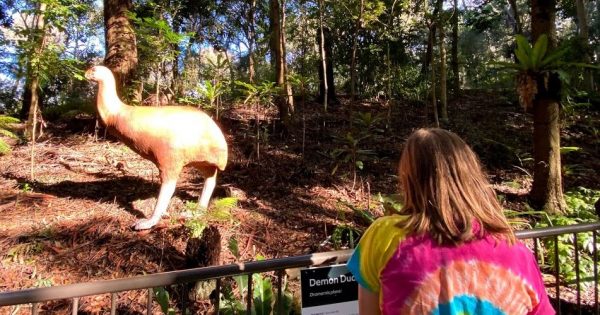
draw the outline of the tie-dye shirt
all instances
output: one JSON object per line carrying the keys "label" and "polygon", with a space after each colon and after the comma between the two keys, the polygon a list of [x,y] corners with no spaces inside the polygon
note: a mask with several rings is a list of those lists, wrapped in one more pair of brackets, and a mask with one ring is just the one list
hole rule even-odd
{"label": "tie-dye shirt", "polygon": [[457,246],[440,245],[428,236],[417,237],[408,235],[396,225],[404,217],[395,215],[380,218],[373,223],[364,234],[348,263],[348,267],[361,286],[379,295],[381,314],[432,314],[437,315],[458,314],[554,314],[544,287],[538,266],[530,250],[520,242],[510,245],[504,241],[498,240],[490,236]]}

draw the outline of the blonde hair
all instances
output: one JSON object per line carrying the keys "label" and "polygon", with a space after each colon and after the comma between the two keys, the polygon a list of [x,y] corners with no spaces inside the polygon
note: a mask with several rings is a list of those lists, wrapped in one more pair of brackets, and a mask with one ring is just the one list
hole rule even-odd
{"label": "blonde hair", "polygon": [[487,234],[508,240],[512,244],[515,238],[513,232],[504,215],[495,193],[485,175],[477,156],[458,135],[442,129],[418,129],[407,139],[399,164],[400,185],[404,193],[404,205],[400,212],[408,217],[398,225],[412,234],[422,235],[427,234],[440,244],[459,244],[480,238]]}

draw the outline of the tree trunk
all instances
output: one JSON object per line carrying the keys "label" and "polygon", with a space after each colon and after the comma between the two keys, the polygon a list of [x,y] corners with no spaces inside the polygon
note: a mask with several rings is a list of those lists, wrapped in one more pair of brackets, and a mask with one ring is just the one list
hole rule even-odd
{"label": "tree trunk", "polygon": [[284,39],[285,34],[283,28],[284,17],[282,13],[283,9],[278,0],[270,0],[270,11],[271,35],[271,46],[272,56],[274,60],[276,77],[275,75],[275,81],[282,90],[282,94],[276,101],[279,112],[280,118],[284,125],[288,124],[290,114],[293,108],[293,95],[291,95],[291,86],[286,81],[286,74],[285,72],[287,67],[285,61]]}
{"label": "tree trunk", "polygon": [[322,26],[323,23],[320,23],[319,33],[317,37],[317,42],[320,50],[321,60],[318,68],[319,82],[319,91],[318,102],[325,103],[325,93],[329,104],[334,104],[338,103],[335,90],[333,65],[332,56],[332,48],[331,31],[327,28]]}
{"label": "tree trunk", "polygon": [[452,17],[452,35],[451,58],[451,64],[453,76],[452,85],[452,90],[455,97],[460,96],[460,75],[459,71],[458,50],[458,17],[459,13],[458,6],[458,1],[454,0],[454,11]]}
{"label": "tree trunk", "polygon": [[[32,62],[32,59],[40,59],[45,48],[46,33],[44,29],[45,19],[44,14],[46,10],[46,3],[39,3],[39,13],[34,17],[35,21],[32,27],[35,31],[35,32],[30,39],[36,42],[33,54],[28,61],[27,78],[28,83],[25,88],[28,90],[23,95],[28,99],[23,103],[28,105],[26,129],[25,132],[25,136],[32,141],[32,148],[35,141],[37,122],[37,116],[39,109],[39,81],[40,73],[39,62]],[[33,162],[33,151],[32,153],[32,164]],[[32,181],[33,179],[33,169],[32,171]],[[39,34],[36,37],[35,33]]]}
{"label": "tree trunk", "polygon": [[[288,73],[288,69],[286,57],[287,56],[286,45],[286,19],[285,6],[286,2],[285,0],[281,0],[280,13],[281,18],[280,31],[281,40],[280,38],[281,61],[283,70],[283,75],[286,95],[285,96],[286,106],[289,114],[294,114],[294,102],[293,95],[292,86],[287,77]],[[284,122],[286,125],[288,123]]]}
{"label": "tree trunk", "polygon": [[250,0],[250,8],[248,12],[248,24],[249,22],[248,31],[248,74],[250,83],[254,83],[255,73],[255,68],[254,51],[256,31],[255,30],[255,20],[256,0]]}
{"label": "tree trunk", "polygon": [[562,213],[565,208],[565,203],[563,197],[561,174],[560,139],[559,116],[560,116],[559,103],[553,99],[543,99],[534,101],[533,116],[534,114],[534,158],[535,162],[533,184],[530,196],[534,206],[539,209],[543,209],[552,214]]}
{"label": "tree trunk", "polygon": [[[585,4],[587,2],[584,0],[576,0],[577,21],[578,31],[578,35],[581,47],[583,54],[583,62],[589,64],[591,61],[591,52],[589,42],[589,30],[587,12]],[[583,80],[583,86],[584,90],[589,92],[593,91],[594,87],[594,82],[593,73],[591,69],[583,69],[584,73]]]}
{"label": "tree trunk", "polygon": [[358,47],[358,39],[359,33],[362,28],[362,20],[364,8],[364,0],[361,0],[360,3],[359,14],[357,20],[356,19],[355,32],[353,38],[353,42],[352,51],[350,71],[351,77],[351,100],[355,100],[356,96],[356,92],[357,70],[356,71],[357,64],[356,56]]}
{"label": "tree trunk", "polygon": [[[530,198],[534,207],[541,208],[550,213],[564,213],[566,206],[563,196],[561,172],[559,111],[560,101],[556,85],[561,83],[556,75],[551,75],[549,79],[538,78],[538,93],[533,101],[533,110],[534,128],[533,135],[534,167],[534,176]],[[555,21],[556,5],[555,0],[532,0],[531,4],[532,28],[532,38],[534,42],[543,34],[547,34],[549,41],[549,51],[555,47]],[[548,89],[543,88],[550,84]]]}
{"label": "tree trunk", "polygon": [[513,30],[515,34],[522,34],[522,27],[518,10],[518,6],[517,5],[516,0],[508,0],[512,15],[513,15],[514,22],[513,26]]}
{"label": "tree trunk", "polygon": [[[437,1],[433,10],[433,13],[428,26],[429,30],[428,38],[426,44],[426,51],[425,55],[421,69],[421,75],[423,76],[427,74],[427,71],[432,60],[434,46],[433,48],[433,44],[431,44],[435,42],[436,32],[436,26],[434,22],[437,20],[439,10],[443,5],[443,0],[437,0]],[[428,12],[428,8],[427,3],[423,11]]]}
{"label": "tree trunk", "polygon": [[[435,126],[439,128],[439,121],[438,114],[437,101],[436,88],[437,90],[436,81],[436,64],[435,59],[431,58],[431,71],[430,69],[431,78],[430,76],[431,82],[431,99],[432,107],[434,118]],[[430,41],[428,45],[431,45],[433,53],[433,48],[435,44],[435,36],[430,36],[429,39]],[[430,35],[434,31],[433,28],[430,28]]]}
{"label": "tree trunk", "polygon": [[[32,95],[31,84],[32,86],[31,77],[27,74],[25,78],[24,89],[22,95],[22,103],[21,108],[19,113],[19,117],[22,121],[29,117],[28,116],[31,106],[31,101]],[[27,73],[29,73],[29,70],[27,70]]]}
{"label": "tree trunk", "polygon": [[105,36],[106,54],[104,64],[111,69],[115,76],[117,91],[118,94],[123,100],[125,95],[124,90],[125,86],[131,83],[138,62],[136,40],[134,31],[127,16],[127,12],[132,6],[131,0],[104,0],[104,14]]}
{"label": "tree trunk", "polygon": [[439,40],[438,45],[440,61],[440,72],[439,76],[440,80],[440,95],[441,115],[441,119],[444,123],[448,121],[447,105],[447,71],[446,60],[445,37],[444,23],[444,18],[440,15],[439,20]]}
{"label": "tree trunk", "polygon": [[324,33],[323,18],[323,10],[324,0],[319,0],[319,33],[318,40],[320,51],[321,60],[321,64],[319,68],[320,90],[319,100],[322,101],[323,107],[325,112],[327,112],[329,90],[327,66],[327,58],[325,46],[326,41]]}

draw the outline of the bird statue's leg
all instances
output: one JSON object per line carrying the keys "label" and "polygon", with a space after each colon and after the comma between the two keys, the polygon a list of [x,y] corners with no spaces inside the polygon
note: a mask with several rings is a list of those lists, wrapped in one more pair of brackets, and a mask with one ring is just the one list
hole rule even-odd
{"label": "bird statue's leg", "polygon": [[157,202],[154,209],[153,215],[148,219],[141,219],[136,222],[134,228],[137,230],[142,230],[151,228],[159,222],[162,216],[166,211],[169,205],[171,198],[174,193],[176,187],[177,179],[170,179],[162,182]]}
{"label": "bird statue's leg", "polygon": [[199,207],[204,208],[208,208],[209,202],[214,189],[216,185],[217,171],[216,167],[209,170],[204,171],[205,180],[203,188],[201,195],[199,199]]}

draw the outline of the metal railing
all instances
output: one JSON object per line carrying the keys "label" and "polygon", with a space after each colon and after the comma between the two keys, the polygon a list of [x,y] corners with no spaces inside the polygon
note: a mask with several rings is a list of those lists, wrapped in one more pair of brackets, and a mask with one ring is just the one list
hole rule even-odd
{"label": "metal railing", "polygon": [[[332,264],[337,263],[345,263],[352,254],[352,250],[319,253],[218,266],[205,267],[111,280],[106,280],[44,288],[39,288],[0,293],[0,306],[31,304],[31,314],[37,314],[39,310],[39,303],[55,300],[72,299],[72,314],[77,314],[80,297],[111,293],[111,314],[117,314],[117,292],[147,289],[147,314],[151,314],[154,294],[152,288],[176,285],[183,285],[181,289],[186,290],[185,284],[216,279],[216,296],[219,296],[221,288],[221,279],[234,276],[248,276],[247,301],[247,311],[249,315],[252,307],[252,275],[258,273],[275,272],[277,279],[276,287],[278,300],[283,296],[282,281],[284,270],[288,269]],[[598,299],[598,250],[596,244],[598,231],[600,230],[600,222],[575,225],[516,231],[518,239],[532,239],[536,258],[539,258],[539,239],[554,239],[554,253],[553,262],[556,267],[554,271],[555,282],[553,288],[554,292],[553,304],[558,313],[600,314]],[[558,236],[573,234],[573,240],[575,267],[575,295],[576,303],[567,307],[566,303],[561,300],[561,294],[564,284],[560,282]],[[579,252],[578,237],[579,233],[592,233],[593,248],[591,253],[593,261],[593,305],[583,307],[581,287],[580,262],[581,253]],[[214,306],[218,314],[221,300],[217,298]],[[276,310],[277,314],[282,314],[281,308]],[[182,310],[186,309],[186,305],[181,305]]]}

